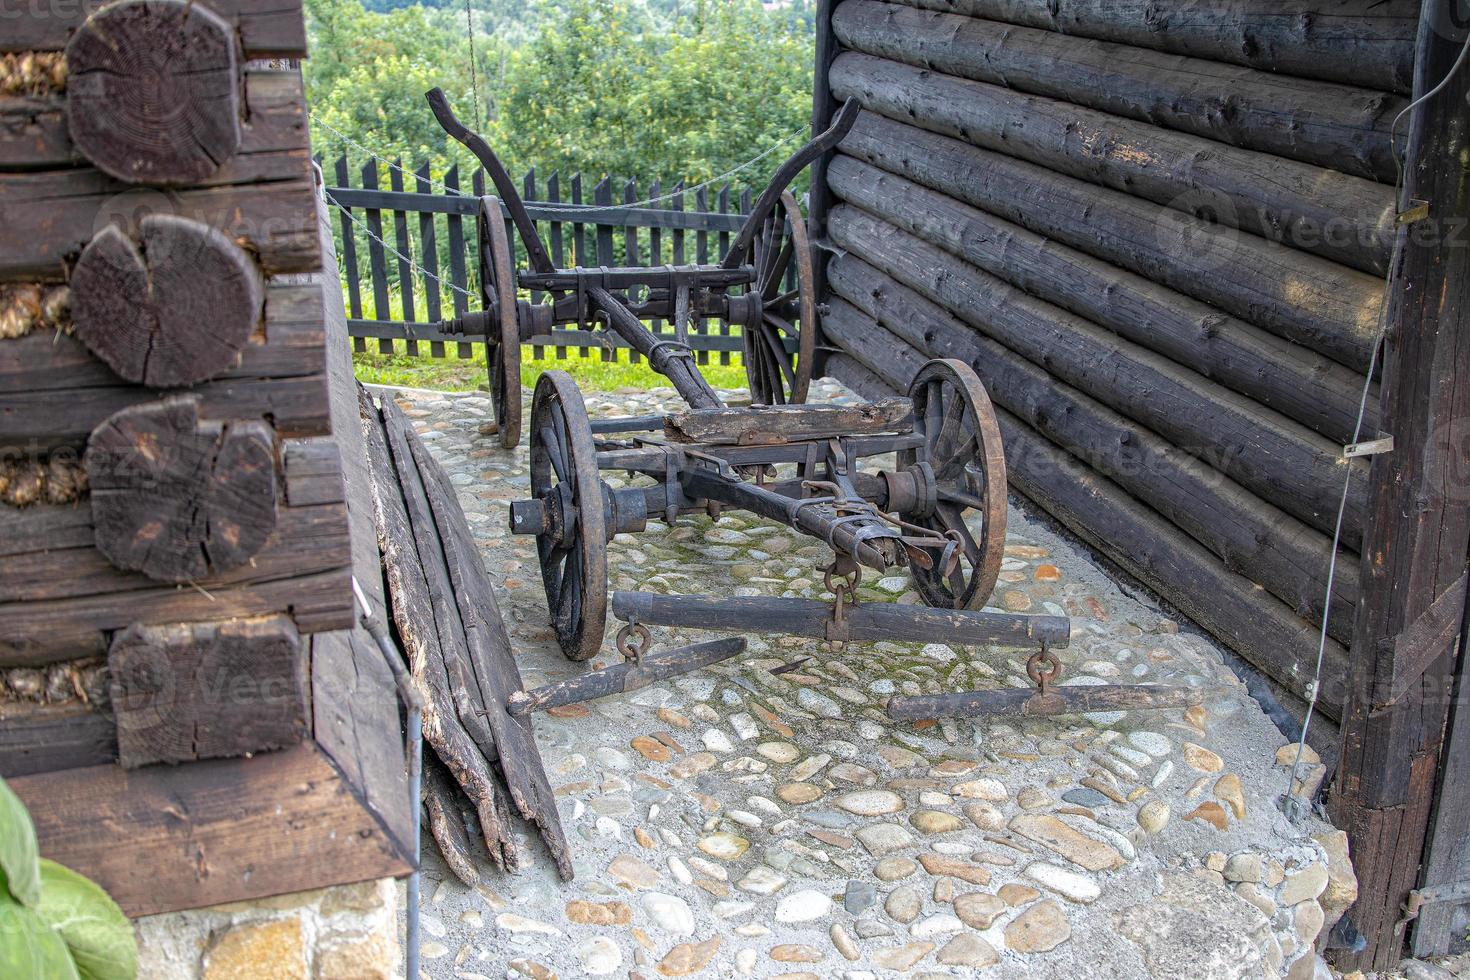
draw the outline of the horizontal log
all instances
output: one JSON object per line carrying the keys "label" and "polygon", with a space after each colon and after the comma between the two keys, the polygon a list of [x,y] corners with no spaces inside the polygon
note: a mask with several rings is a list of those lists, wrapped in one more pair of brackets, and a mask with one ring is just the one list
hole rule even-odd
{"label": "horizontal log", "polygon": [[[267,286],[264,325],[244,344],[237,364],[219,374],[219,380],[303,377],[325,371],[325,338],[323,330],[323,299],[320,285],[276,282]],[[26,336],[0,342],[0,397],[53,390],[116,386],[124,383],[73,336],[46,331],[34,331]]]}
{"label": "horizontal log", "polygon": [[1375,182],[1253,150],[1243,149],[1060,101],[1013,91],[848,51],[839,57],[832,68],[833,90],[861,100],[865,108],[891,118],[1161,205],[1202,221],[1175,218],[1184,227],[1215,222],[1359,269],[1383,269],[1391,240],[1392,188]]}
{"label": "horizontal log", "polygon": [[283,613],[291,615],[300,633],[350,628],[354,622],[349,569],[343,568],[306,575],[293,575],[237,585],[206,588],[192,585],[160,586],[115,593],[39,601],[25,601],[0,604],[0,666],[35,666],[104,653],[108,634],[135,622],[150,623],[205,621]]}
{"label": "horizontal log", "polygon": [[[302,77],[298,70],[256,69],[243,72],[243,98],[246,102],[239,149],[208,176],[196,182],[201,186],[217,186],[299,178],[310,171],[309,139]],[[89,165],[87,161],[74,146],[68,132],[64,92],[45,97],[0,96],[0,171],[35,171]]]}
{"label": "horizontal log", "polygon": [[837,38],[851,49],[918,67],[1078,104],[1105,112],[1391,184],[1397,177],[1389,139],[1390,121],[1408,101],[1378,90],[1295,78],[1251,68],[1066,35],[1047,30],[869,0],[848,0],[833,10],[832,25]]}
{"label": "horizontal log", "polygon": [[[1050,443],[1003,408],[997,408],[1011,485],[1128,574],[1165,598],[1190,619],[1297,695],[1304,697],[1312,680],[1320,635],[1314,625],[1300,618],[1258,586],[1229,571],[1214,555],[1081,461]],[[1323,692],[1317,707],[1334,720],[1340,717],[1348,656],[1344,646],[1329,638],[1324,649]]]}
{"label": "horizontal log", "polygon": [[75,700],[57,704],[39,704],[27,702],[7,702],[0,706],[0,777],[10,779],[31,774],[113,763],[117,757],[117,734],[115,721],[110,713],[83,702]]}
{"label": "horizontal log", "polygon": [[[911,356],[959,356],[973,366],[992,399],[1162,515],[1218,556],[1230,570],[1262,585],[1305,618],[1320,619],[1331,552],[1330,539],[1251,493],[1233,480],[1043,370],[1002,345],[971,330],[946,311],[848,253],[828,265],[830,287],[854,305],[836,299],[823,327],[826,337],[848,350],[868,347],[888,351],[925,345]],[[1339,640],[1349,643],[1358,588],[1357,560],[1344,554],[1334,579],[1332,627]],[[954,339],[943,347],[930,350],[927,338],[942,335]]]}
{"label": "horizontal log", "polygon": [[899,0],[916,6],[1143,47],[1258,68],[1270,72],[1340,82],[1407,94],[1411,88],[1419,7],[1417,0],[1346,0],[1325,4],[1318,0],[1239,0],[1226,4],[1203,4],[1190,0]]}
{"label": "horizontal log", "polygon": [[[1178,250],[1164,249],[1141,215],[1131,225],[1161,260],[1158,264],[1129,262],[1127,254],[1104,247],[1126,233],[1130,213],[1109,211],[1087,186],[1001,157],[964,185],[975,190],[966,195],[1006,215],[1001,218],[923,185],[940,158],[893,142],[890,134],[880,143],[861,143],[854,151],[914,173],[917,183],[845,156],[829,164],[828,183],[836,195],[1022,289],[1188,367],[1343,444],[1353,440],[1364,382],[1364,375],[1328,357],[1175,290],[1189,289],[1217,302],[1228,292],[1241,297],[1240,308],[1249,309],[1275,270],[1244,261],[1229,263],[1216,274],[1177,262]],[[1074,183],[1086,192],[1080,199],[1047,192],[1048,181]],[[1376,385],[1364,420],[1367,432],[1377,429]],[[941,141],[956,148],[962,145],[942,137],[916,133],[916,142]],[[1010,165],[1032,171],[1005,178]],[[875,129],[903,130],[898,124],[883,121]],[[1120,261],[1145,273],[1141,276],[1111,263]],[[1077,248],[1106,253],[1107,262]],[[1028,221],[1040,230],[1029,230],[1011,222]],[[1101,191],[1141,207],[1156,207]],[[1153,280],[1154,276],[1174,283],[1174,289]],[[936,181],[953,191],[955,186],[942,178]]]}
{"label": "horizontal log", "polygon": [[7,235],[0,239],[0,281],[62,281],[68,267],[102,225],[114,219],[129,227],[143,213],[167,213],[202,222],[255,253],[265,274],[316,271],[321,259],[315,218],[316,194],[304,155],[296,179],[171,190],[132,187],[89,168],[0,174],[0,227],[27,229],[25,236]]}
{"label": "horizontal log", "polygon": [[718,663],[744,652],[747,641],[739,636],[649,652],[640,657],[530,690],[520,690],[512,693],[506,704],[507,712],[514,717],[555,707],[594,700],[615,694],[630,693],[652,684]]}
{"label": "horizontal log", "polygon": [[888,383],[870,368],[842,350],[828,353],[822,371],[817,372],[817,376],[830,376],[839,378],[859,396],[872,401],[891,396],[894,392],[906,390],[906,386]]}
{"label": "horizontal log", "polygon": [[[159,582],[141,573],[125,571],[111,564],[91,542],[70,548],[59,548],[45,539],[17,543],[8,522],[0,525],[0,536],[9,540],[4,547],[7,573],[0,582],[0,610],[10,603],[113,596],[118,605],[126,605],[128,593],[153,590]],[[350,561],[345,505],[336,503],[279,509],[276,526],[249,562],[197,582],[197,586],[211,593],[218,587],[237,587],[296,576],[305,576],[346,567]],[[85,503],[78,506],[61,505],[57,508],[75,515],[75,523],[66,529],[67,537],[73,537],[82,523],[92,527],[92,508]]]}
{"label": "horizontal log", "polygon": [[[860,602],[844,608],[850,641],[942,642],[969,645],[1027,646],[1044,643],[1052,647],[1066,647],[1070,636],[1070,622],[1063,616],[1027,616],[987,611],[952,610],[883,602]],[[832,611],[831,604],[813,600],[758,597],[719,597],[614,591],[611,609],[616,618],[646,624],[720,631],[774,633],[825,638]]]}
{"label": "horizontal log", "polygon": [[[157,400],[158,393],[120,382],[107,386],[53,390],[16,394],[0,394],[0,448],[28,454],[46,453],[61,448],[80,448],[97,425],[121,409]],[[208,419],[273,419],[277,433],[284,438],[324,435],[331,431],[324,375],[269,379],[224,379],[207,382],[188,390],[199,397],[201,417]]]}
{"label": "horizontal log", "polygon": [[737,408],[693,409],[668,415],[664,421],[665,435],[672,441],[683,443],[765,445],[842,436],[905,431],[911,427],[912,406],[905,399],[887,399],[881,402],[850,406],[828,405],[752,406]]}
{"label": "horizontal log", "polygon": [[[234,25],[245,57],[253,59],[302,57],[307,54],[305,28],[301,4],[289,0],[208,0],[200,4]],[[72,3],[54,3],[47,6],[42,14],[25,13],[30,9],[17,7],[7,12],[6,29],[0,36],[0,52],[57,51],[64,49],[72,34],[100,4],[94,0]]]}
{"label": "horizontal log", "polygon": [[335,439],[328,436],[284,441],[281,452],[282,466],[287,502],[292,508],[345,502],[345,496],[341,452]]}
{"label": "horizontal log", "polygon": [[1102,711],[1175,710],[1202,704],[1207,698],[1225,693],[1230,689],[1113,684],[1068,686],[1063,682],[1042,695],[1034,688],[1009,688],[930,695],[890,697],[885,711],[893,720],[912,721],[950,717],[1003,716],[1044,717]]}
{"label": "horizontal log", "polygon": [[[1033,297],[939,249],[847,204],[832,210],[827,227],[834,242],[950,312],[969,325],[1130,419],[1136,420],[1309,525],[1330,533],[1335,526],[1345,471],[1340,447],[1274,412],[1083,319]],[[1362,533],[1366,479],[1355,479],[1344,522],[1344,542],[1355,550]],[[930,339],[930,349],[966,351],[971,330]],[[1349,464],[1362,478],[1367,466],[1359,459]]]}

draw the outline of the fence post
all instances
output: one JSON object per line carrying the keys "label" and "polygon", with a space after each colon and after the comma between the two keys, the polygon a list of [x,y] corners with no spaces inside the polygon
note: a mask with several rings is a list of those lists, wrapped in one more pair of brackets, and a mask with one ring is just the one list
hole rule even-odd
{"label": "fence post", "polygon": [[[440,300],[440,285],[438,281],[438,254],[434,212],[422,210],[419,214],[419,225],[421,249],[421,264],[426,274],[424,284],[427,322],[436,323],[442,319]],[[432,193],[432,184],[429,174],[430,164],[426,161],[415,172],[417,192],[423,194]],[[437,340],[430,343],[430,353],[432,357],[441,358],[445,356],[445,344]]]}

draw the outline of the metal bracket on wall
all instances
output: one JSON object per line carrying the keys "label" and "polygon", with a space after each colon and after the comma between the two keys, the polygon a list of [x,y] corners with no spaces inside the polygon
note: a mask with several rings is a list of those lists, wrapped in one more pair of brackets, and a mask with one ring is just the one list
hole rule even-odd
{"label": "metal bracket on wall", "polygon": [[1387,453],[1392,451],[1394,447],[1394,437],[1390,435],[1349,444],[1343,447],[1342,456],[1344,460]]}

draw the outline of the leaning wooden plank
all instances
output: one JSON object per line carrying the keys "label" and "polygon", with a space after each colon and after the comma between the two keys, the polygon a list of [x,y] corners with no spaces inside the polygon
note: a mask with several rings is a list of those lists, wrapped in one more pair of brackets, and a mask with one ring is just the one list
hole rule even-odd
{"label": "leaning wooden plank", "polygon": [[896,432],[904,427],[911,414],[911,405],[904,399],[889,399],[882,402],[848,406],[826,405],[753,406],[742,408],[692,409],[671,414],[664,419],[664,434],[673,441],[685,443],[765,445],[812,439],[824,439],[847,435]]}
{"label": "leaning wooden plank", "polygon": [[[117,380],[106,386],[0,394],[0,448],[14,448],[32,455],[62,448],[81,449],[94,429],[117,411],[169,396],[167,391],[157,392]],[[325,375],[286,378],[217,379],[187,389],[198,396],[201,417],[208,419],[272,419],[277,433],[283,438],[324,435],[331,432]]]}
{"label": "leaning wooden plank", "polygon": [[1241,0],[1219,4],[1203,4],[1193,0],[898,0],[929,9],[955,13],[1258,68],[1287,75],[1328,80],[1407,94],[1411,88],[1419,7],[1417,0]]}
{"label": "leaning wooden plank", "polygon": [[[251,59],[303,57],[307,52],[306,37],[301,4],[292,0],[209,0],[198,5],[208,8],[235,27],[244,56]],[[0,52],[57,51],[64,49],[72,34],[99,5],[79,2],[53,4],[47,7],[44,16],[21,16],[18,10],[15,17],[8,18],[5,32],[0,35]]]}
{"label": "leaning wooden plank", "polygon": [[[1335,527],[1345,467],[1366,470],[1361,460],[1343,464],[1340,446],[1233,392],[1082,319],[1022,292],[956,257],[846,204],[831,211],[828,230],[833,240],[908,287],[955,314],[969,326],[1043,366],[1054,375],[1202,458],[1305,523],[1330,533]],[[1360,479],[1349,498],[1343,540],[1356,550],[1366,503]]]}
{"label": "leaning wooden plank", "polygon": [[350,573],[346,566],[314,574],[283,573],[279,578],[208,589],[198,585],[158,586],[121,592],[51,600],[0,603],[0,666],[38,666],[106,652],[107,635],[134,622],[154,623],[185,622],[290,613],[302,634],[350,627],[352,623]]}
{"label": "leaning wooden plank", "polygon": [[[245,117],[241,123],[240,149],[220,163],[217,170],[195,183],[200,186],[252,183],[302,177],[311,171],[303,85],[299,71],[248,70],[243,75]],[[37,171],[89,164],[73,144],[67,131],[65,92],[57,92],[45,97],[23,96],[0,96],[0,171]]]}
{"label": "leaning wooden plank", "polygon": [[98,706],[75,700],[59,704],[41,704],[9,701],[0,704],[0,777],[9,779],[32,774],[113,763],[117,756],[117,728],[110,714]]}
{"label": "leaning wooden plank", "polygon": [[492,859],[505,868],[514,854],[507,807],[491,770],[488,758],[460,720],[428,581],[417,547],[397,471],[390,456],[386,432],[377,409],[364,391],[361,395],[361,425],[371,477],[377,540],[388,582],[391,613],[419,691],[425,697],[424,732],[428,742],[476,807],[484,839]]}
{"label": "leaning wooden plank", "polygon": [[257,254],[264,274],[317,270],[322,259],[316,230],[314,185],[309,175],[266,183],[168,190],[140,189],[86,168],[28,173],[0,173],[0,227],[28,229],[26,236],[7,235],[0,239],[0,281],[62,281],[68,266],[92,238],[101,222],[114,215],[127,224],[137,212],[164,212],[204,223]]}
{"label": "leaning wooden plank", "polygon": [[[129,772],[114,764],[19,777],[9,783],[31,813],[43,855],[85,873],[107,890],[126,914],[134,917],[308,890],[330,882],[364,881],[410,873],[412,856],[395,845],[349,790],[337,770],[313,743],[247,758],[203,761],[180,767],[156,766]],[[128,826],[127,846],[120,846],[115,827]]]}
{"label": "leaning wooden plank", "polygon": [[435,753],[425,753],[423,761],[423,804],[428,817],[427,826],[451,872],[468,887],[476,887],[481,881],[461,804],[465,800],[464,793]]}
{"label": "leaning wooden plank", "polygon": [[866,109],[925,130],[949,136],[1115,190],[1122,190],[1183,213],[1182,223],[1199,214],[1275,241],[1285,242],[1357,268],[1387,247],[1387,228],[1360,244],[1359,229],[1372,232],[1392,189],[1372,181],[1256,151],[1242,149],[1055,100],[931,72],[848,51],[833,64],[833,89],[845,98],[858,97]]}
{"label": "leaning wooden plank", "polygon": [[835,36],[851,49],[919,67],[1079,104],[1098,110],[1392,184],[1396,171],[1389,140],[1389,123],[1407,101],[1401,97],[1368,88],[1294,78],[1277,73],[1060,34],[1046,30],[868,0],[848,0],[835,8],[832,19]]}
{"label": "leaning wooden plank", "polygon": [[[1305,698],[1317,658],[1319,634],[1315,625],[1298,617],[1254,583],[1229,571],[1216,557],[1077,458],[1057,447],[998,406],[1010,484],[1127,573],[1177,606],[1181,612],[1295,694]],[[1340,717],[1347,674],[1347,653],[1343,646],[1330,638],[1325,645],[1320,709],[1334,720]],[[874,385],[874,375],[856,377],[867,389],[863,397],[880,397],[890,387]],[[839,369],[855,362],[838,362]]]}
{"label": "leaning wooden plank", "polygon": [[[1254,265],[1247,255],[1205,270],[1193,265],[1182,242],[1169,249],[1161,239],[1159,207],[1121,194],[1103,191],[994,154],[995,161],[962,181],[949,178],[946,155],[980,153],[944,137],[914,136],[920,147],[894,142],[906,127],[865,115],[844,148],[878,165],[873,167],[847,156],[834,158],[827,171],[834,194],[1032,294],[1109,329],[1343,443],[1353,440],[1364,375],[1305,346],[1230,314],[1217,305],[1231,281],[1249,285],[1238,308],[1250,311],[1255,293],[1270,289],[1275,270]],[[1365,432],[1376,429],[1377,406],[1370,406]],[[1060,193],[1072,186],[1086,192],[1082,198]]]}
{"label": "leaning wooden plank", "polygon": [[[523,687],[503,617],[462,509],[447,476],[417,437],[408,443],[431,506],[466,636],[470,663],[478,682],[486,713],[499,753],[498,764],[520,816],[536,825],[564,881],[574,877],[571,855],[559,818],[556,798],[545,772],[530,719],[512,717],[506,709],[511,696]],[[391,409],[406,423],[396,405]]]}
{"label": "leaning wooden plank", "polygon": [[[933,357],[958,357],[973,366],[991,398],[1074,455],[1083,459],[1217,554],[1231,570],[1263,585],[1305,618],[1320,619],[1331,553],[1330,539],[1253,494],[1212,467],[1056,378],[1002,345],[968,328],[946,311],[848,253],[829,264],[829,283],[841,299],[835,297],[823,322],[824,335],[862,360],[870,350],[885,352],[911,344]],[[1356,557],[1341,552],[1334,580],[1332,630],[1337,639],[1349,643],[1359,582]]]}

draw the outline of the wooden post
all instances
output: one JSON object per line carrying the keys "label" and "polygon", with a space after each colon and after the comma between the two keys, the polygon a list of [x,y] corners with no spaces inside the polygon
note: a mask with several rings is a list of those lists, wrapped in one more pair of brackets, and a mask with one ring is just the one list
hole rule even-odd
{"label": "wooden post", "polygon": [[[815,48],[811,134],[813,138],[828,128],[836,107],[829,80],[829,70],[839,46],[832,27],[832,12],[839,0],[818,0],[815,15]],[[832,196],[827,183],[826,170],[834,151],[828,151],[811,165],[807,221],[808,233],[813,243],[826,239],[826,217],[832,203]],[[818,304],[822,303],[826,295],[826,256],[819,247],[813,257],[813,288]],[[813,377],[824,376],[826,344],[822,342],[820,305],[817,322],[811,325],[801,324],[801,330],[813,329],[817,331],[815,349],[818,353],[813,369]]]}
{"label": "wooden post", "polygon": [[[1470,493],[1465,478],[1470,431],[1470,249],[1448,237],[1470,217],[1470,179],[1463,159],[1470,153],[1470,121],[1463,109],[1470,86],[1470,72],[1462,71],[1416,111],[1410,123],[1402,202],[1428,201],[1428,218],[1403,226],[1389,291],[1382,393],[1382,425],[1394,439],[1393,452],[1374,458],[1370,478],[1370,505],[1363,547],[1363,594],[1357,611],[1350,686],[1343,719],[1340,773],[1329,804],[1334,821],[1348,832],[1361,891],[1350,918],[1368,942],[1364,952],[1339,956],[1338,969],[1386,970],[1398,964],[1406,929],[1409,893],[1418,883],[1453,684],[1470,530]],[[1452,0],[1427,0],[1421,15],[1414,85],[1416,96],[1441,83],[1461,52],[1465,29],[1452,27]]]}

